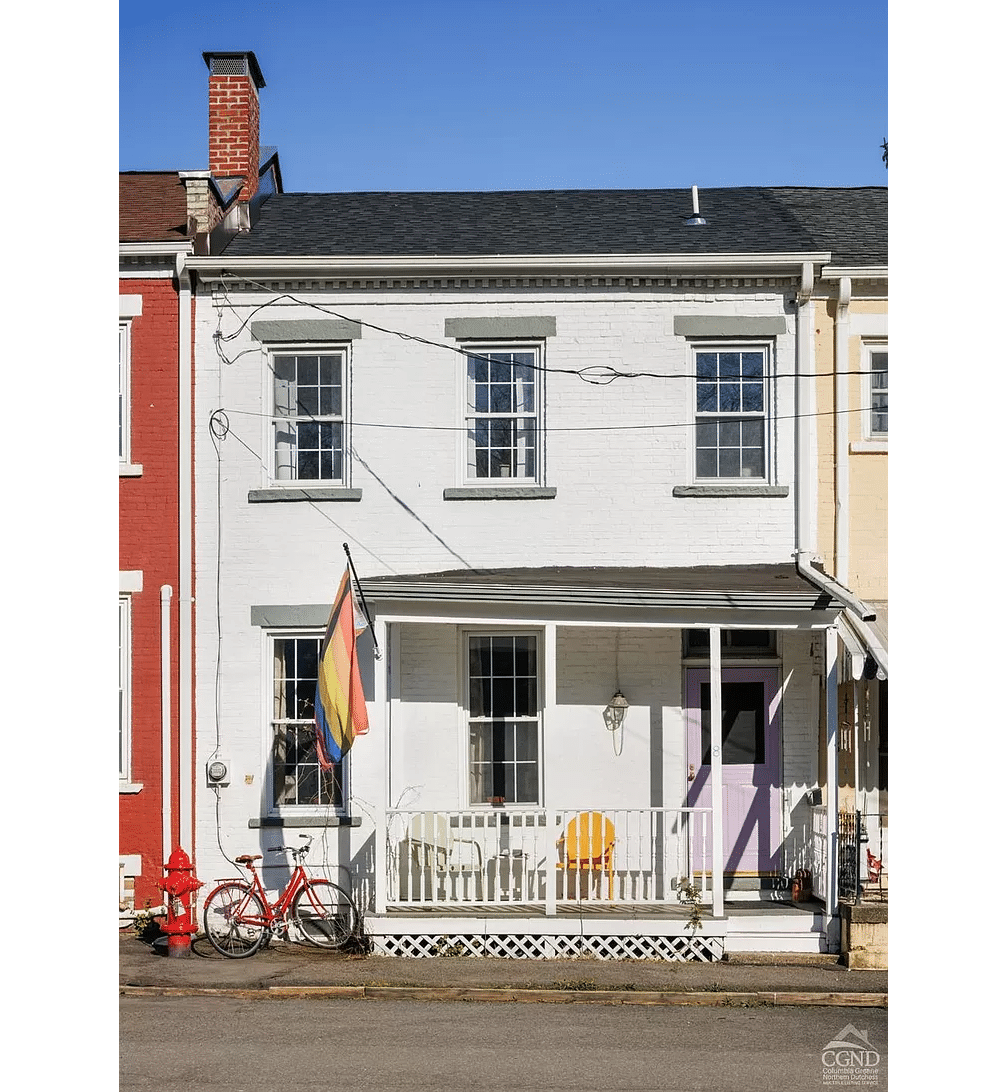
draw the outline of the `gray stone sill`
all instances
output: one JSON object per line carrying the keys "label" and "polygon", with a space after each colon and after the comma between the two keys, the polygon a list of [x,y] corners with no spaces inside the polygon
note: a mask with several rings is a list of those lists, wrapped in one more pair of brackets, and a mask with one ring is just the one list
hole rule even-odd
{"label": "gray stone sill", "polygon": [[556,497],[557,491],[556,487],[534,486],[471,486],[467,487],[444,488],[443,500],[529,500],[552,499]]}
{"label": "gray stone sill", "polygon": [[119,477],[137,477],[141,476],[143,472],[143,468],[142,464],[124,463],[119,463]]}
{"label": "gray stone sill", "polygon": [[294,487],[280,487],[249,490],[248,501],[252,503],[314,501],[355,502],[362,500],[362,490],[358,488],[313,486],[298,486]]}
{"label": "gray stone sill", "polygon": [[764,484],[748,485],[741,485],[712,484],[710,485],[685,485],[675,486],[672,491],[672,496],[679,497],[727,498],[750,497],[787,497],[789,493],[789,486],[773,486]]}
{"label": "gray stone sill", "polygon": [[138,783],[123,781],[119,781],[119,794],[136,794],[142,791],[143,787],[143,783]]}
{"label": "gray stone sill", "polygon": [[249,818],[248,823],[249,829],[272,828],[292,828],[343,827],[360,827],[362,821],[360,816],[333,816],[329,815],[299,816],[285,816],[271,815]]}

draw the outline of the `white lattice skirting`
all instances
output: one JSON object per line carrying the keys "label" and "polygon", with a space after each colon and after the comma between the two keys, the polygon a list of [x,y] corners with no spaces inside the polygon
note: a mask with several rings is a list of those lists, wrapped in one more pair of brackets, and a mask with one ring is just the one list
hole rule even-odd
{"label": "white lattice skirting", "polygon": [[371,934],[376,953],[402,957],[476,956],[481,957],[549,959],[585,956],[614,960],[644,959],[713,962],[724,958],[724,936],[706,936],[701,932],[691,935],[551,935],[495,932],[479,933],[454,931],[440,934]]}

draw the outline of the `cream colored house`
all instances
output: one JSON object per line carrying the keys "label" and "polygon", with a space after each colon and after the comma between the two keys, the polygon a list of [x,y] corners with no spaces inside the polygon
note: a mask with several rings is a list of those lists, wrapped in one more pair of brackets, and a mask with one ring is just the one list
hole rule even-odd
{"label": "cream colored house", "polygon": [[[813,551],[826,572],[875,609],[875,621],[860,621],[844,611],[838,629],[843,650],[838,667],[838,756],[839,806],[843,810],[860,812],[862,820],[861,882],[865,881],[869,853],[882,861],[881,889],[886,888],[888,811],[888,289],[886,240],[860,239],[856,262],[849,260],[841,240],[832,237],[825,222],[822,233],[831,250],[831,262],[823,268],[815,289],[815,462],[817,472]],[[821,733],[820,764],[825,768],[825,728]]]}

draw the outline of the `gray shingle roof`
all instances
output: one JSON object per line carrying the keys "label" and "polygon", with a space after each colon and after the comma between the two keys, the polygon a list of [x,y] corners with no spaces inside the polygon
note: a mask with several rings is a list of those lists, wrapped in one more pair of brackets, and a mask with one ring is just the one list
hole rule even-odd
{"label": "gray shingle roof", "polygon": [[887,187],[846,188],[793,188],[775,188],[775,194],[812,233],[822,248],[832,251],[832,265],[887,265]]}
{"label": "gray shingle roof", "polygon": [[230,256],[270,257],[289,256],[496,256],[606,254],[707,254],[807,252],[828,249],[845,264],[884,264],[886,256],[887,192],[884,188],[809,190],[784,186],[700,189],[700,211],[708,225],[694,228],[685,222],[693,214],[690,189],[498,191],[489,192],[276,194],[265,201],[253,231],[236,236],[225,252]]}

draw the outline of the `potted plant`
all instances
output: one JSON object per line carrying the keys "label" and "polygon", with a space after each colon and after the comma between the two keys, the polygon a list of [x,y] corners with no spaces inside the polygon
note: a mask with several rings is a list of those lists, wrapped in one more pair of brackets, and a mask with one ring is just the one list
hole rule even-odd
{"label": "potted plant", "polygon": [[796,871],[792,881],[791,890],[792,900],[796,902],[803,902],[808,900],[811,894],[811,875],[808,869],[800,869]]}

